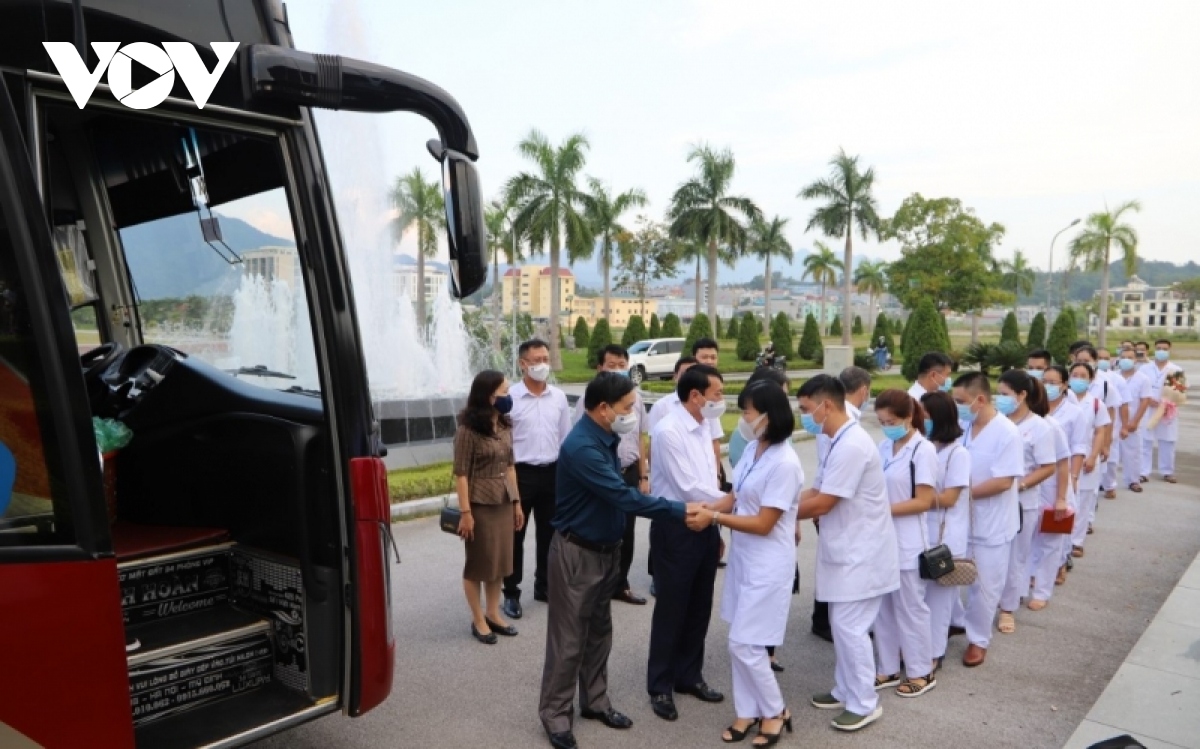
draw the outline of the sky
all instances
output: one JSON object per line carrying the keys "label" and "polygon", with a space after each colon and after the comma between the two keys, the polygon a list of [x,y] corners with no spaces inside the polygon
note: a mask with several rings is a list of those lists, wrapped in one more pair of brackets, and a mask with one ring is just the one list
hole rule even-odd
{"label": "sky", "polygon": [[[886,2],[817,3],[792,0],[610,0],[596,4],[565,0],[403,2],[375,0],[324,1],[290,0],[288,8],[296,43],[302,49],[367,59],[427,78],[452,93],[469,115],[481,153],[477,166],[489,198],[526,165],[514,147],[535,126],[556,143],[577,131],[591,143],[586,171],[618,190],[640,187],[652,201],[645,214],[660,219],[673,190],[693,173],[685,157],[692,143],[732,149],[738,163],[733,192],[753,198],[768,216],[788,217],[790,243],[801,254],[822,236],[804,230],[815,204],[797,199],[799,188],[827,174],[829,160],[841,147],[875,170],[879,212],[889,217],[909,194],[959,198],[985,221],[1008,227],[997,254],[1003,259],[1022,248],[1036,268],[1046,269],[1053,234],[1076,219],[1129,199],[1141,200],[1143,211],[1131,217],[1144,258],[1182,262],[1200,257],[1200,226],[1192,211],[1200,202],[1200,47],[1193,36],[1200,23],[1199,2]],[[342,119],[366,116],[332,112],[318,120],[334,180],[386,185],[415,166],[437,174],[423,143],[436,135],[431,125],[411,114],[372,116],[379,135],[328,147]],[[898,245],[856,238],[856,254],[887,259],[899,257]],[[1072,229],[1058,240],[1055,265],[1060,270]]]}

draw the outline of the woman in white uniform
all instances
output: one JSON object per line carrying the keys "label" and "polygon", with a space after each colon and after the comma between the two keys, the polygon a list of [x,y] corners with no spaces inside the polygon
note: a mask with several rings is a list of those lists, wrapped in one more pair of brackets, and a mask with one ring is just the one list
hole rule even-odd
{"label": "woman in white uniform", "polygon": [[[875,689],[879,690],[894,686],[900,697],[917,697],[937,686],[933,670],[932,636],[930,613],[924,594],[925,585],[919,575],[918,558],[925,548],[924,514],[933,504],[938,462],[936,449],[922,434],[925,414],[920,404],[904,391],[892,389],[882,392],[875,400],[875,412],[885,435],[879,446],[897,540],[901,588],[884,596],[874,629],[878,661]],[[899,670],[902,655],[907,678],[902,681]]]}
{"label": "woman in white uniform", "polygon": [[727,743],[743,740],[752,725],[762,722],[752,746],[769,746],[777,742],[784,727],[791,731],[791,721],[765,647],[781,645],[785,636],[796,557],[795,548],[796,515],[804,478],[799,458],[790,441],[796,424],[786,392],[773,383],[764,382],[747,389],[740,429],[749,443],[733,474],[733,496],[709,506],[709,510],[689,517],[688,523],[695,531],[713,523],[731,528],[732,537],[721,605],[721,616],[729,625],[729,648],[732,665],[734,702],[737,718],[721,737]]}
{"label": "woman in white uniform", "polygon": [[1070,553],[1076,557],[1084,557],[1084,538],[1087,534],[1087,528],[1096,518],[1096,505],[1100,495],[1100,481],[1104,473],[1104,463],[1099,458],[1107,439],[1095,439],[1104,432],[1104,427],[1112,425],[1109,410],[1096,396],[1092,387],[1093,378],[1097,376],[1090,365],[1076,363],[1070,369],[1067,387],[1078,397],[1086,432],[1093,437],[1087,445],[1088,449],[1080,474],[1072,473],[1072,483],[1075,487],[1076,505],[1075,524],[1070,535]]}
{"label": "woman in white uniform", "polygon": [[[1041,484],[1054,476],[1058,469],[1055,437],[1056,427],[1043,418],[1047,408],[1041,384],[1021,370],[1009,370],[1001,376],[995,401],[996,408],[1016,425],[1021,435],[1023,446],[1024,474],[1019,483],[1019,500],[1021,512],[1021,530],[1012,542],[1007,579],[1001,598],[998,631],[1006,635],[1015,632],[1016,624],[1013,613],[1029,590],[1029,560],[1032,541],[1037,531],[1041,504]],[[1061,442],[1065,452],[1066,438]]]}
{"label": "woman in white uniform", "polygon": [[[970,523],[970,508],[969,491],[971,466],[969,453],[958,442],[963,433],[953,398],[943,391],[925,394],[920,400],[926,413],[924,424],[925,435],[936,447],[938,459],[933,510],[927,513],[927,532],[930,545],[946,544],[954,558],[964,558],[967,553],[967,539]],[[954,600],[961,600],[959,587],[939,585],[935,580],[925,580],[925,601],[930,610],[931,647],[934,655],[933,672],[940,670],[947,648]]]}

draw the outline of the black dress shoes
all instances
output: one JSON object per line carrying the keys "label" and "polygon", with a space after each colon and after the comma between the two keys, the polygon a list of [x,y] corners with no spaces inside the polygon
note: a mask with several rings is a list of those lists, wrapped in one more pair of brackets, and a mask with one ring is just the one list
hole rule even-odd
{"label": "black dress shoes", "polygon": [[645,598],[634,595],[631,590],[627,589],[617,593],[613,596],[613,600],[623,602],[634,605],[644,605],[648,602]]}
{"label": "black dress shoes", "polygon": [[518,631],[513,625],[502,626],[493,621],[489,618],[485,617],[485,621],[492,632],[498,635],[509,637],[517,636]]}
{"label": "black dress shoes", "polygon": [[699,682],[693,685],[685,687],[676,687],[676,692],[693,696],[702,701],[710,703],[718,703],[724,701],[724,695],[720,692],[712,688],[704,682]]}
{"label": "black dress shoes", "polygon": [[498,639],[494,632],[489,632],[486,634],[481,633],[472,622],[471,627],[471,633],[473,637],[481,643],[490,645],[497,643]]}
{"label": "black dress shoes", "polygon": [[948,629],[948,637],[953,637],[967,634],[965,628],[960,626],[951,625]]}
{"label": "black dress shoes", "polygon": [[829,642],[833,642],[833,638],[831,629],[824,629],[816,627],[813,627],[811,631],[816,636]]}
{"label": "black dress shoes", "polygon": [[581,710],[581,717],[585,719],[594,720],[598,720],[608,727],[616,729],[628,729],[634,724],[629,717],[610,707],[610,708],[604,711]]}
{"label": "black dress shoes", "polygon": [[539,590],[535,589],[534,594],[534,600],[536,601],[545,603],[548,602],[548,595],[547,591],[543,590]]}
{"label": "black dress shoes", "polygon": [[521,619],[523,612],[518,598],[505,598],[501,606],[501,610],[506,617],[513,619]]}
{"label": "black dress shoes", "polygon": [[574,736],[571,731],[556,733],[549,733],[548,735],[551,746],[555,749],[577,749],[578,745]]}
{"label": "black dress shoes", "polygon": [[652,709],[657,716],[665,720],[674,721],[678,719],[678,714],[672,695],[660,694],[652,696],[651,701]]}

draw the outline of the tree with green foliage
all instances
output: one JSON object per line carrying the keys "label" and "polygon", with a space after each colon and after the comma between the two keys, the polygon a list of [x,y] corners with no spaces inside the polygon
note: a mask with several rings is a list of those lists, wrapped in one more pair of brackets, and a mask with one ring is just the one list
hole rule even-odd
{"label": "tree with green foliage", "polygon": [[623,347],[628,348],[635,343],[648,338],[648,332],[641,315],[632,315],[623,333],[621,344]]}
{"label": "tree with green foliage", "polygon": [[903,324],[900,343],[901,352],[906,352],[908,347],[909,333],[913,317],[911,313]]}
{"label": "tree with green foliage", "polygon": [[890,323],[885,313],[880,312],[876,318],[875,327],[871,335],[869,344],[871,348],[877,347],[880,337],[882,337],[888,350],[895,358],[897,353]]}
{"label": "tree with green foliage", "polygon": [[771,339],[777,355],[786,357],[790,359],[795,358],[794,344],[790,321],[786,313],[781,311],[773,319],[771,327]]}
{"label": "tree with green foliage", "polygon": [[1115,209],[1091,214],[1085,221],[1083,230],[1073,238],[1069,246],[1071,258],[1083,265],[1086,270],[1102,272],[1101,281],[1098,338],[1097,347],[1106,347],[1110,280],[1110,256],[1114,243],[1121,252],[1127,278],[1135,274],[1138,260],[1138,234],[1132,226],[1121,222],[1123,215],[1129,212],[1139,212],[1142,206],[1136,199],[1118,205]]}
{"label": "tree with green foliage", "polygon": [[817,355],[823,355],[823,344],[817,321],[813,314],[808,312],[797,351],[799,358],[815,362]]}
{"label": "tree with green foliage", "polygon": [[919,360],[924,354],[936,351],[949,354],[949,344],[939,319],[940,315],[931,300],[923,299],[909,317],[908,330],[902,343],[904,356],[901,372],[905,378],[911,381],[916,379]]}
{"label": "tree with green foliage", "polygon": [[1002,271],[1001,282],[1001,288],[1013,293],[1013,311],[1017,309],[1021,296],[1027,297],[1033,292],[1036,276],[1033,267],[1029,265],[1028,260],[1022,250],[1016,250],[1011,261],[1006,260],[999,263]]}
{"label": "tree with green foliage", "polygon": [[754,319],[757,331],[761,336],[765,331],[765,327],[762,318],[755,315]]}
{"label": "tree with green foliage", "polygon": [[1046,319],[1044,313],[1040,312],[1032,320],[1028,336],[1027,347],[1030,350],[1040,349],[1044,347],[1046,335]]}
{"label": "tree with green foliage", "polygon": [[667,239],[664,227],[640,215],[636,219],[637,230],[632,233],[623,232],[619,235],[618,246],[619,264],[618,284],[632,289],[640,304],[639,313],[645,318],[649,285],[653,282],[675,276],[677,259],[675,244]]}
{"label": "tree with green foliage", "polygon": [[762,217],[757,218],[751,223],[747,250],[747,254],[758,258],[764,261],[764,317],[771,320],[771,304],[773,273],[771,269],[772,257],[778,257],[792,263],[794,256],[793,249],[786,237],[786,229],[789,219],[776,216],[769,221]]}
{"label": "tree with green foliage", "polygon": [[836,283],[838,272],[843,269],[843,263],[836,256],[833,250],[817,239],[813,244],[817,251],[806,256],[803,261],[804,270],[801,281],[810,278],[821,286],[819,329],[823,332],[825,328],[825,318],[827,307],[827,287]]}
{"label": "tree with green foliage", "polygon": [[854,283],[858,293],[865,293],[869,295],[869,306],[868,319],[876,318],[877,301],[887,290],[887,263],[880,261],[864,260],[854,271]]}
{"label": "tree with green foliage", "polygon": [[663,321],[661,337],[666,338],[678,338],[683,337],[682,325],[679,317],[674,313],[668,313]]}
{"label": "tree with green foliage", "polygon": [[693,344],[698,340],[704,338],[714,338],[713,333],[708,315],[704,313],[695,316],[688,330],[684,345],[684,352],[689,355]]}
{"label": "tree with green foliage", "polygon": [[715,332],[715,338],[720,339],[725,338],[723,326],[721,318],[720,319],[719,315],[713,319]]}
{"label": "tree with green foliage", "polygon": [[[442,187],[436,179],[426,180],[421,168],[415,167],[413,171],[398,178],[389,194],[397,213],[392,225],[397,239],[408,229],[415,228],[417,236],[417,288],[424,289],[425,277],[425,258],[436,256],[439,235],[445,228],[445,207]],[[425,295],[419,292],[414,300],[418,326],[421,330],[425,329],[427,317]]]}
{"label": "tree with green foliage", "polygon": [[[751,323],[751,320],[744,318],[739,328],[736,351],[738,359],[742,361],[754,361],[761,349],[757,326]],[[747,317],[752,313],[746,313]]]}
{"label": "tree with green foliage", "polygon": [[579,316],[573,331],[573,335],[576,349],[581,350],[587,350],[590,342],[590,331],[584,316]]}
{"label": "tree with green foliage", "polygon": [[842,330],[841,315],[837,314],[834,318],[830,326],[830,330],[829,332],[830,336],[842,336]]}
{"label": "tree with green foliage", "polygon": [[600,364],[600,355],[604,348],[612,343],[612,333],[608,319],[601,318],[596,324],[591,334],[588,350],[588,366],[594,368]]}
{"label": "tree with green foliage", "polygon": [[1014,312],[1010,311],[1003,320],[1000,339],[1001,343],[1012,341],[1020,344],[1020,333],[1019,324],[1016,316]]}
{"label": "tree with green foliage", "polygon": [[649,326],[648,335],[649,338],[654,339],[661,337],[662,333],[662,325],[656,312],[651,315],[651,321]]}
{"label": "tree with green foliage", "polygon": [[855,315],[852,328],[852,335],[862,335],[864,331],[862,319],[860,315]]}
{"label": "tree with green foliage", "polygon": [[614,195],[607,185],[592,176],[588,181],[589,191],[588,198],[584,203],[586,220],[597,246],[603,281],[603,302],[600,317],[611,317],[611,270],[618,261],[619,247],[623,236],[631,234],[621,222],[621,217],[632,208],[645,206],[648,201],[641,189],[633,189]]}
{"label": "tree with green foliage", "polygon": [[1046,342],[1046,350],[1050,352],[1056,363],[1063,364],[1067,361],[1070,345],[1077,338],[1076,323],[1068,307],[1056,319]]}
{"label": "tree with green foliage", "polygon": [[736,341],[740,335],[739,318],[736,312],[731,318],[729,323],[726,328],[726,338],[731,339]]}

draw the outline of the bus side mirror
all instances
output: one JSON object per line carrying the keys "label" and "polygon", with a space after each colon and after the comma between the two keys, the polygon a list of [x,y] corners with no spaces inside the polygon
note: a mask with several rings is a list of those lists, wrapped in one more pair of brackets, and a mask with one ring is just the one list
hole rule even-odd
{"label": "bus side mirror", "polygon": [[471,160],[462,153],[446,147],[438,140],[429,140],[426,145],[432,156],[441,163],[453,296],[460,298],[471,295],[482,286],[487,276],[486,260],[487,237],[483,216],[483,206],[477,171]]}

